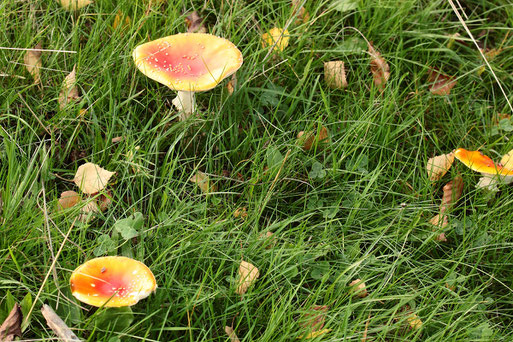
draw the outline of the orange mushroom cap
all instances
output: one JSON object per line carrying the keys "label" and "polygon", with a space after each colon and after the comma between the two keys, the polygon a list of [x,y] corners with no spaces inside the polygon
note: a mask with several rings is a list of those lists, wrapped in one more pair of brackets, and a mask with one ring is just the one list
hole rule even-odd
{"label": "orange mushroom cap", "polygon": [[70,280],[72,295],[80,301],[93,306],[117,307],[134,305],[141,299],[145,298],[155,291],[157,287],[155,277],[149,268],[139,261],[130,258],[119,256],[109,256],[92,259],[78,267],[72,274]]}
{"label": "orange mushroom cap", "polygon": [[205,91],[213,88],[225,78],[238,70],[242,64],[243,60],[242,53],[234,44],[227,40],[210,34],[200,33],[183,33],[162,38],[137,46],[133,53],[133,58],[138,69],[148,77],[161,83],[176,91]]}
{"label": "orange mushroom cap", "polygon": [[470,151],[460,148],[455,151],[455,157],[459,160],[465,165],[475,171],[480,172],[484,174],[504,176],[509,176],[513,175],[513,170],[508,169],[504,167],[500,164],[495,164],[492,159],[485,155],[479,151]]}

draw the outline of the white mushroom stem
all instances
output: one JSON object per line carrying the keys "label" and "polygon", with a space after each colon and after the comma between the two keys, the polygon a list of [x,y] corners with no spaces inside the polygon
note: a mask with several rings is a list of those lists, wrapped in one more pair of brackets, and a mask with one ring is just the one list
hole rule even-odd
{"label": "white mushroom stem", "polygon": [[194,92],[184,91],[178,91],[178,95],[172,102],[177,109],[180,113],[180,120],[183,121],[189,117],[195,112],[196,108],[195,97]]}

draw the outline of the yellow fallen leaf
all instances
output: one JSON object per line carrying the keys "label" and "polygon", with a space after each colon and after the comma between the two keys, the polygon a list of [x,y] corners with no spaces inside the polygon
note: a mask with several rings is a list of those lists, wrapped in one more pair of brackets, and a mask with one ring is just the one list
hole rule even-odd
{"label": "yellow fallen leaf", "polygon": [[407,317],[407,319],[408,323],[412,329],[413,329],[417,330],[421,328],[423,323],[422,322],[418,316],[414,313]]}
{"label": "yellow fallen leaf", "polygon": [[90,0],[59,0],[60,3],[63,8],[70,11],[74,11],[82,8],[94,2]]}
{"label": "yellow fallen leaf", "polygon": [[500,162],[503,167],[510,170],[513,170],[513,150],[510,150],[509,152],[504,155],[503,156]]}
{"label": "yellow fallen leaf", "polygon": [[256,281],[259,276],[259,271],[257,267],[250,263],[243,261],[242,260],[239,267],[236,293],[241,295],[245,294],[250,286]]}
{"label": "yellow fallen leaf", "polygon": [[[37,85],[41,83],[40,74],[40,69],[42,66],[41,58],[42,52],[40,51],[28,50],[24,57],[24,63],[28,71],[32,76],[34,80],[34,84]],[[41,49],[41,44],[37,44],[33,49]]]}
{"label": "yellow fallen leaf", "polygon": [[109,180],[115,173],[104,169],[97,165],[92,163],[85,163],[78,168],[76,173],[74,179],[75,184],[79,187],[82,192],[88,194],[92,194],[96,193],[105,188]]}
{"label": "yellow fallen leaf", "polygon": [[300,131],[297,136],[298,142],[301,146],[302,145],[304,150],[310,150],[314,147],[317,147],[321,145],[329,142],[329,134],[327,128],[321,125],[320,129],[314,132],[310,131],[308,132]]}
{"label": "yellow fallen leaf", "polygon": [[314,331],[313,331],[305,335],[302,335],[297,338],[298,339],[311,339],[325,334],[330,332],[332,330],[330,329],[322,329],[324,330]]}
{"label": "yellow fallen leaf", "polygon": [[212,185],[209,179],[209,178],[206,174],[201,171],[197,171],[196,174],[191,177],[189,181],[198,185],[202,192],[206,194],[217,191],[217,187],[213,184]]}
{"label": "yellow fallen leaf", "polygon": [[[131,19],[129,16],[125,16],[121,10],[118,10],[115,17],[112,25],[112,29],[115,30],[119,27],[120,27],[122,31],[125,31],[129,29],[131,23]],[[123,19],[124,16],[124,21]]]}
{"label": "yellow fallen leaf", "polygon": [[428,176],[431,181],[435,181],[440,179],[445,175],[452,165],[454,161],[454,153],[450,153],[448,154],[441,154],[443,155],[433,157],[428,160],[426,168],[427,168]]}
{"label": "yellow fallen leaf", "polygon": [[282,51],[288,46],[289,38],[289,34],[288,30],[284,30],[280,28],[275,27],[262,35],[262,46],[265,48],[274,46],[273,51]]}
{"label": "yellow fallen leaf", "polygon": [[239,218],[239,217],[244,220],[245,219],[249,216],[248,215],[246,207],[241,207],[243,208],[237,208],[234,212],[234,214],[233,214],[235,218]]}
{"label": "yellow fallen leaf", "polygon": [[336,89],[342,89],[347,87],[348,85],[346,78],[346,74],[344,65],[344,61],[332,61],[324,63],[324,76],[326,84],[331,88]]}
{"label": "yellow fallen leaf", "polygon": [[384,90],[387,82],[390,76],[390,68],[388,64],[378,51],[374,49],[374,48],[369,42],[368,47],[369,53],[371,57],[370,68],[371,66],[371,72],[373,76],[374,83],[382,93]]}
{"label": "yellow fallen leaf", "polygon": [[351,288],[350,292],[355,295],[361,298],[367,297],[368,293],[366,289],[366,284],[360,279],[354,279],[349,285]]}
{"label": "yellow fallen leaf", "polygon": [[60,209],[67,209],[72,207],[79,203],[81,199],[80,195],[77,192],[73,191],[64,191],[63,194],[62,192],[58,201]]}
{"label": "yellow fallen leaf", "polygon": [[310,15],[306,10],[301,4],[303,0],[292,0],[291,3],[293,14],[294,16],[297,15],[297,17],[295,21],[296,24],[306,23],[310,20]]}
{"label": "yellow fallen leaf", "polygon": [[61,111],[69,102],[79,99],[78,89],[75,84],[76,82],[76,66],[74,66],[72,72],[68,74],[65,78],[63,82],[61,91],[59,95],[59,99],[58,99]]}
{"label": "yellow fallen leaf", "polygon": [[226,333],[229,337],[231,342],[241,342],[235,333],[234,329],[231,327],[225,326],[225,331]]}

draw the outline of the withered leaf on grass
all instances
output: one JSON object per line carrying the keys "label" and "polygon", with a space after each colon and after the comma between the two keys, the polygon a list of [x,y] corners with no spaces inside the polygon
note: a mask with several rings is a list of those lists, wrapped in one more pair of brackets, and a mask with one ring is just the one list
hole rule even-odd
{"label": "withered leaf on grass", "polygon": [[76,86],[76,64],[73,68],[72,72],[68,74],[65,78],[63,82],[61,91],[59,95],[59,99],[58,99],[61,111],[67,104],[71,102],[79,99],[78,89]]}
{"label": "withered leaf on grass", "polygon": [[81,197],[80,196],[77,192],[73,191],[65,191],[63,192],[62,192],[58,201],[60,209],[68,209],[73,207],[81,201]]}
{"label": "withered leaf on grass", "polygon": [[231,77],[229,82],[227,83],[226,87],[229,95],[232,95],[235,89],[237,82],[237,78],[235,72]]}
{"label": "withered leaf on grass", "polygon": [[443,154],[429,159],[426,166],[428,174],[428,176],[431,181],[435,181],[440,179],[445,175],[452,165],[454,161],[454,153],[450,152],[452,153],[447,154]]}
{"label": "withered leaf on grass", "polygon": [[322,306],[314,306],[310,308],[309,312],[304,314],[301,320],[300,324],[303,329],[307,331],[307,335],[301,335],[298,339],[304,338],[309,339],[328,333],[332,329],[323,329],[327,312],[329,311],[329,307],[324,305]]}
{"label": "withered leaf on grass", "polygon": [[347,87],[348,85],[346,78],[345,66],[343,61],[331,61],[324,63],[324,75],[326,83],[330,88],[337,89],[342,89]]}
{"label": "withered leaf on grass", "polygon": [[421,319],[417,316],[418,315],[414,313],[407,317],[407,319],[408,323],[412,329],[417,330],[421,328],[423,323],[422,323]]}
{"label": "withered leaf on grass", "polygon": [[43,315],[46,320],[47,324],[52,330],[59,338],[61,340],[67,342],[81,341],[55,312],[48,304],[44,304],[41,310]]}
{"label": "withered leaf on grass", "polygon": [[296,24],[307,23],[310,18],[310,15],[302,5],[303,0],[292,0],[291,3],[293,14],[293,15],[297,15],[296,21],[295,22]]}
{"label": "withered leaf on grass", "polygon": [[236,291],[237,294],[241,295],[245,294],[250,286],[256,281],[259,276],[259,271],[257,267],[250,263],[243,261],[241,261],[238,272],[237,286]]}
{"label": "withered leaf on grass", "polygon": [[233,328],[231,327],[225,326],[225,331],[226,333],[229,337],[231,342],[240,342],[240,341],[235,332]]}
{"label": "withered leaf on grass", "polygon": [[[447,211],[452,208],[457,201],[462,195],[464,186],[463,179],[459,174],[453,180],[446,184],[443,188],[443,194],[442,201],[440,207],[440,213],[434,216],[429,222],[431,224],[443,228],[449,224],[446,212]],[[435,240],[444,242],[448,241],[444,233],[440,233],[435,239]]]}
{"label": "withered leaf on grass", "polygon": [[362,298],[366,297],[368,294],[365,282],[364,282],[360,279],[355,279],[348,285],[351,287],[350,291],[352,294]]}
{"label": "withered leaf on grass", "polygon": [[504,154],[500,162],[501,165],[505,168],[511,170],[513,170],[513,150],[510,150],[508,153]]}
{"label": "withered leaf on grass", "polygon": [[209,178],[206,174],[201,171],[197,171],[195,175],[192,176],[189,180],[189,181],[198,185],[202,192],[206,194],[217,191],[217,187],[213,184],[211,184],[211,182]]}
{"label": "withered leaf on grass", "polygon": [[17,337],[21,337],[22,332],[21,329],[21,325],[23,317],[20,305],[19,306],[16,302],[14,306],[9,314],[0,327],[0,341],[5,342],[13,341]]}
{"label": "withered leaf on grass", "polygon": [[301,146],[302,145],[304,150],[310,150],[313,148],[323,144],[329,143],[329,134],[327,128],[322,125],[319,130],[304,132],[305,131],[300,131],[297,136],[298,142]]}
{"label": "withered leaf on grass", "polygon": [[60,3],[63,8],[70,11],[74,11],[82,8],[94,2],[90,0],[59,0]]}
{"label": "withered leaf on grass", "polygon": [[185,19],[185,20],[187,27],[187,32],[190,32],[195,33],[193,32],[202,33],[207,33],[207,31],[204,25],[203,26],[204,19],[199,16],[198,12],[194,11],[193,10]]}
{"label": "withered leaf on grass", "polygon": [[274,46],[273,51],[283,51],[288,45],[290,39],[288,30],[284,30],[280,28],[274,27],[267,32],[262,35],[262,46],[265,48]]}
{"label": "withered leaf on grass", "polygon": [[[42,51],[28,50],[24,57],[24,63],[28,71],[32,76],[34,80],[34,84],[37,85],[41,83],[40,74],[40,69],[42,65],[41,59]],[[43,47],[39,42],[33,49],[39,50]]]}
{"label": "withered leaf on grass", "polygon": [[446,75],[441,73],[437,70],[432,67],[429,72],[428,82],[431,83],[430,90],[431,93],[437,95],[449,95],[452,89],[457,83],[454,77]]}
{"label": "withered leaf on grass", "polygon": [[104,169],[97,165],[92,163],[85,163],[78,168],[74,178],[74,182],[80,189],[84,193],[88,194],[92,194],[96,193],[105,188],[107,184],[110,179],[115,173]]}
{"label": "withered leaf on grass", "polygon": [[369,53],[371,57],[370,68],[371,66],[371,72],[373,76],[374,83],[382,93],[385,88],[387,82],[390,76],[390,68],[388,64],[378,51],[374,49],[370,42],[368,46]]}
{"label": "withered leaf on grass", "polygon": [[131,22],[131,18],[129,16],[125,15],[120,11],[122,10],[118,10],[115,17],[112,25],[112,29],[115,30],[119,27],[124,31],[128,30],[130,27]]}

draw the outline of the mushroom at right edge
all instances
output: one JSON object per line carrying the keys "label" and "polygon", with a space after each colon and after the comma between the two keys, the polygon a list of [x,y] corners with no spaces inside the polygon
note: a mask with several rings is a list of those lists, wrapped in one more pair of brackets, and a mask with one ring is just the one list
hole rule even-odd
{"label": "mushroom at right edge", "polygon": [[225,78],[236,72],[241,66],[243,62],[242,53],[234,44],[227,40],[210,34],[200,33],[182,33],[158,39],[138,46],[133,50],[133,58],[138,69],[148,77],[178,92],[178,96],[171,102],[180,111],[180,120],[184,120],[192,115],[196,111],[195,92],[206,91],[212,89]]}
{"label": "mushroom at right edge", "polygon": [[460,147],[454,151],[455,158],[474,171],[479,172],[483,175],[480,179],[476,186],[478,188],[484,188],[493,191],[498,191],[497,185],[500,182],[507,184],[513,182],[513,169],[509,168],[511,163],[509,154],[504,155],[500,163],[496,163],[489,157],[478,151],[469,151]]}

